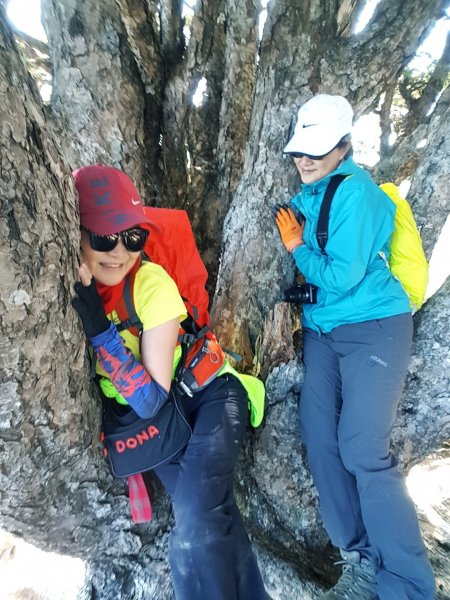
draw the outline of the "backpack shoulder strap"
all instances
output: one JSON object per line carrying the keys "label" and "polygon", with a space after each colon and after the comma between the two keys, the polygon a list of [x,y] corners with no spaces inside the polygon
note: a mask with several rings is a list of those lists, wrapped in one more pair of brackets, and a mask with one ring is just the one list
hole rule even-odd
{"label": "backpack shoulder strap", "polygon": [[[128,274],[125,279],[122,295],[116,307],[117,314],[120,321],[116,326],[118,331],[128,330],[138,338],[143,330],[143,325],[136,311],[134,301],[133,291],[134,279]],[[212,335],[209,325],[199,326],[194,318],[189,313],[180,325],[182,331],[178,337],[179,344],[191,344],[198,339]],[[193,305],[194,317],[196,313],[196,307]],[[149,259],[142,259],[144,261]]]}
{"label": "backpack shoulder strap", "polygon": [[327,186],[321,206],[318,219],[316,234],[317,241],[322,254],[326,254],[325,249],[328,238],[328,234],[329,218],[332,200],[339,185],[347,176],[342,174],[338,174],[333,176]]}
{"label": "backpack shoulder strap", "polygon": [[137,315],[134,303],[131,277],[127,274],[125,281],[122,296],[116,307],[116,311],[119,318],[120,322],[117,326],[118,331],[128,330],[138,338],[143,329],[142,323],[138,315]]}

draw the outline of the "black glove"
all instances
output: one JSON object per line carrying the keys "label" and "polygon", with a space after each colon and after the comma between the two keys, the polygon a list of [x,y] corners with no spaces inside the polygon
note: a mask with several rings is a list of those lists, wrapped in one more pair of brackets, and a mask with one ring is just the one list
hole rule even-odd
{"label": "black glove", "polygon": [[107,330],[110,326],[110,322],[106,316],[101,298],[97,290],[94,278],[93,277],[89,286],[84,286],[81,282],[77,282],[74,287],[76,295],[72,300],[72,305],[78,313],[81,319],[86,336],[89,340],[94,337]]}
{"label": "black glove", "polygon": [[286,210],[289,208],[291,208],[300,226],[305,221],[305,217],[301,211],[291,205],[284,203],[285,204],[278,203],[273,207],[272,208],[272,214],[275,220],[276,220],[277,215],[279,210],[282,209]]}

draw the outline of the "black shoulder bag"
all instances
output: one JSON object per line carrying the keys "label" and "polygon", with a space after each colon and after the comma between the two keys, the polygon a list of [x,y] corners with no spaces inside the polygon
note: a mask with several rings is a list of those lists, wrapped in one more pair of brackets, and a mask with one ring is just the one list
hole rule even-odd
{"label": "black shoulder bag", "polygon": [[117,477],[126,477],[151,470],[175,458],[187,446],[192,434],[192,430],[186,418],[180,398],[181,394],[174,388],[171,388],[168,399],[155,416],[150,418],[142,418],[130,407],[119,404],[113,399],[107,398],[102,395],[103,409],[102,427],[103,431],[102,437],[106,456],[113,474]]}

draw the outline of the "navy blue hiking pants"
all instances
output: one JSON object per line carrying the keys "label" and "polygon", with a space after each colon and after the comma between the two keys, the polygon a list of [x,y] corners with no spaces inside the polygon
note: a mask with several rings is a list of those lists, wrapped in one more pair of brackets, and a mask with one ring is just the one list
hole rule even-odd
{"label": "navy blue hiking pants", "polygon": [[412,318],[408,313],[397,316],[335,327],[330,333],[321,335],[307,328],[303,332],[305,379],[300,402],[301,435],[306,446],[308,461],[318,493],[323,522],[333,544],[346,551],[356,550],[378,568],[377,583],[379,600],[432,600],[434,596],[434,578],[420,533],[416,513],[395,459],[390,452],[390,440],[409,360],[412,335]]}
{"label": "navy blue hiking pants", "polygon": [[202,391],[195,393],[193,398],[186,401],[186,408],[193,430],[193,435],[185,451],[178,460],[158,468],[155,472],[172,498],[175,524],[169,538],[169,558],[176,600],[262,600],[266,598],[264,587],[257,563],[242,519],[233,497],[233,473],[242,443],[248,417],[247,395],[239,381],[229,374],[216,379]]}

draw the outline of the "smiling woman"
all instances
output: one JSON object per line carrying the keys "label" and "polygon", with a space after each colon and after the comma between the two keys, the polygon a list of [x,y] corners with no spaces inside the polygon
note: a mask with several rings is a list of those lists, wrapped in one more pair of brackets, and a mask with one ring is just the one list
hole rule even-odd
{"label": "smiling woman", "polygon": [[[107,437],[109,429],[116,442],[118,431],[108,421],[127,416],[127,448],[133,451],[138,443],[130,423],[135,423],[140,440],[146,439],[141,434],[156,428],[163,444],[170,451],[152,455],[142,463],[134,453],[127,458],[128,465],[113,463],[113,473],[119,477],[127,477],[132,515],[136,522],[143,522],[152,518],[142,472],[153,471],[172,498],[176,525],[170,535],[169,558],[176,600],[202,600],[206,596],[244,600],[251,594],[254,600],[266,598],[263,582],[232,492],[233,472],[243,438],[247,417],[248,399],[244,389],[231,372],[225,360],[219,363],[219,353],[209,363],[218,367],[194,390],[193,383],[177,379],[178,374],[187,370],[188,361],[202,361],[205,354],[211,356],[214,339],[209,339],[204,351],[202,339],[209,327],[202,322],[188,327],[186,309],[175,282],[157,262],[141,260],[139,251],[144,250],[150,218],[143,208],[138,191],[125,173],[109,166],[97,164],[82,167],[72,174],[78,194],[82,242],[81,264],[72,304],[79,314],[87,339],[96,359],[96,382],[104,394],[103,430]],[[184,423],[189,425],[189,434],[179,447],[179,423],[164,420],[165,410],[176,398],[185,412]],[[121,306],[132,296],[138,321],[122,318]],[[195,354],[195,343],[199,339],[201,346],[200,354]],[[139,321],[142,325],[135,335],[132,331]],[[108,454],[112,462],[113,447],[108,446]],[[182,347],[176,350],[179,338]],[[142,511],[143,502],[149,510]]]}
{"label": "smiling woman", "polygon": [[[434,598],[434,579],[411,500],[405,492],[404,481],[389,448],[392,429],[409,361],[412,338],[412,319],[408,297],[399,281],[381,259],[380,254],[388,255],[394,225],[395,205],[350,157],[351,142],[345,140],[352,130],[353,109],[344,97],[318,93],[300,108],[294,134],[283,151],[293,156],[302,181],[300,192],[291,199],[292,210],[280,208],[276,222],[286,249],[292,253],[296,267],[316,293],[302,303],[304,381],[300,401],[300,426],[310,468],[319,495],[323,522],[333,545],[340,549],[344,564],[341,578],[323,599],[343,598],[376,600],[380,597],[419,597],[425,600]],[[321,246],[319,235],[323,211],[335,186],[340,183],[330,214],[327,241]],[[296,222],[295,211],[302,215],[301,224]]]}
{"label": "smiling woman", "polygon": [[304,184],[309,184],[319,180],[329,173],[335,170],[342,161],[350,146],[350,142],[346,142],[345,139],[323,155],[318,157],[306,154],[296,153],[292,154],[296,167]]}
{"label": "smiling woman", "polygon": [[[352,129],[353,111],[345,99],[337,96],[333,97],[324,94],[318,96],[303,106],[299,112],[294,134],[284,150],[285,154],[291,155],[304,185],[318,181],[336,169],[351,150],[350,134]],[[325,121],[319,124],[318,114]]]}

